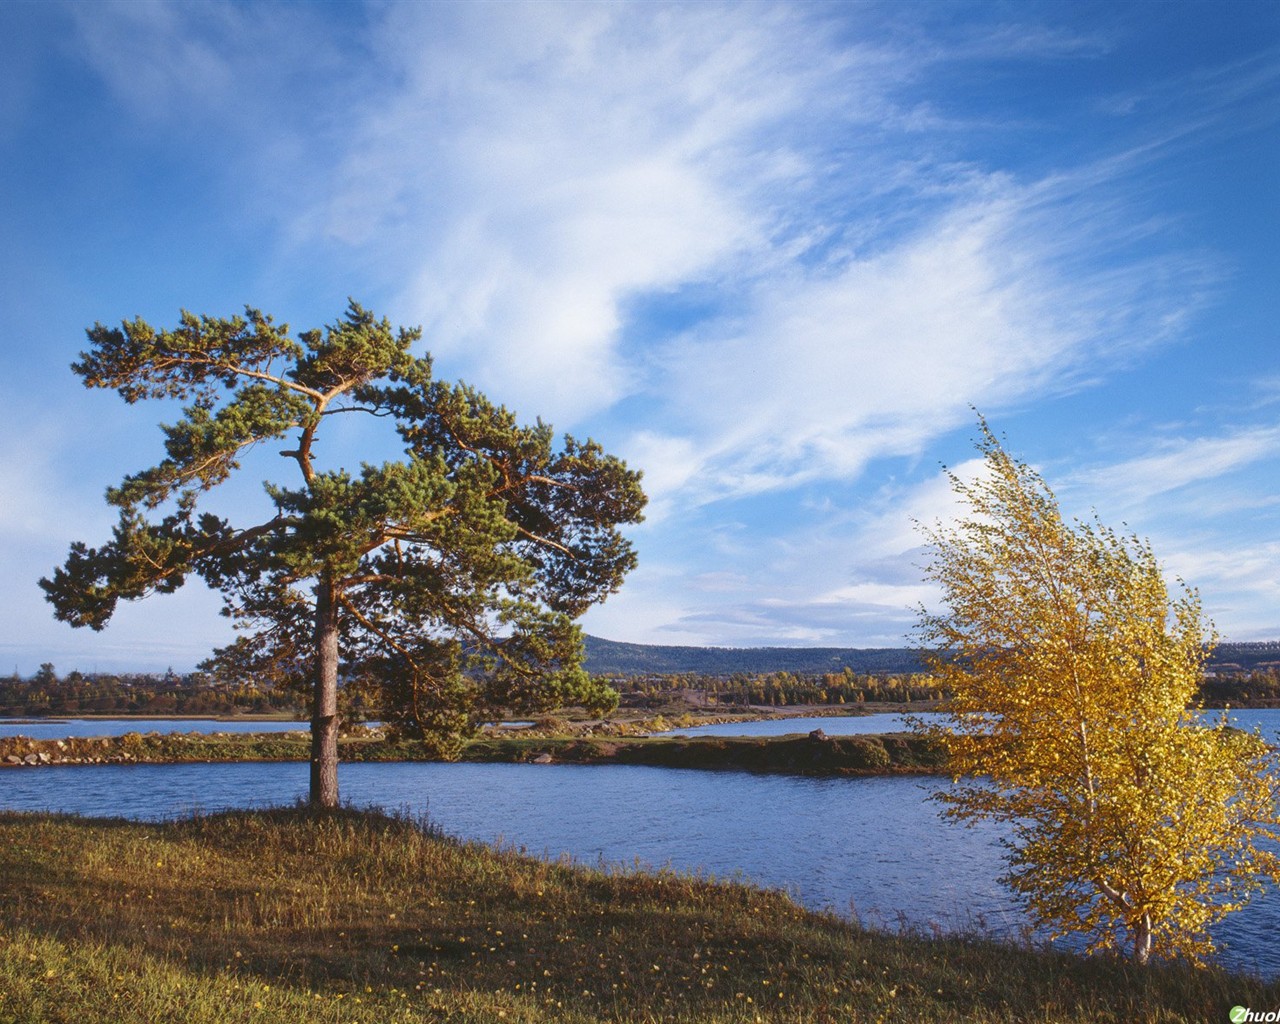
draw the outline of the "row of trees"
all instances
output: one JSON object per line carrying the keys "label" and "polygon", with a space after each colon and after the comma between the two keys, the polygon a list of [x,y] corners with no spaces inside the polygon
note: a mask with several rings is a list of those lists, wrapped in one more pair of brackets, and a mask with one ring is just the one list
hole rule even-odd
{"label": "row of trees", "polygon": [[219,681],[202,672],[153,674],[70,673],[60,678],[48,662],[30,680],[14,675],[0,680],[0,716],[40,717],[85,714],[163,715],[192,716],[275,712],[304,713],[305,702],[300,703],[295,694],[269,687],[262,688],[249,681],[233,683]]}
{"label": "row of trees", "polygon": [[[854,705],[869,702],[902,703],[945,700],[951,695],[942,677],[928,673],[880,674],[858,673],[848,668],[840,672],[812,673],[771,672],[758,674],[741,672],[726,676],[686,673],[609,676],[609,683],[626,698],[642,698],[652,704],[660,703],[683,691],[708,704],[786,707],[797,705]],[[1224,707],[1268,706],[1280,704],[1280,671],[1273,668],[1249,672],[1216,672],[1202,676],[1191,699],[1191,706]]]}
{"label": "row of trees", "polygon": [[[254,679],[225,680],[205,672],[150,674],[82,673],[76,670],[60,678],[51,664],[45,664],[29,679],[15,674],[0,680],[0,716],[40,717],[82,714],[165,715],[191,716],[276,712],[306,715],[308,694],[284,687],[262,686]],[[782,672],[759,675],[740,673],[726,678],[689,673],[606,678],[604,684],[617,691],[628,705],[662,706],[674,699],[689,699],[709,707],[765,706],[783,708],[801,705],[856,706],[869,702],[907,703],[943,700],[949,695],[934,676],[857,674],[848,668],[842,672],[807,675]],[[1197,697],[1209,707],[1280,704],[1280,672],[1269,670],[1238,675],[1210,677],[1202,682]],[[377,695],[352,684],[339,688],[339,706],[347,720],[384,717]]]}
{"label": "row of trees", "polygon": [[886,674],[858,673],[848,667],[839,672],[806,674],[781,671],[756,674],[741,672],[726,676],[691,673],[610,677],[610,684],[624,696],[640,696],[651,702],[659,702],[680,691],[695,693],[708,704],[786,707],[797,705],[846,705],[868,702],[908,702],[938,699],[943,695],[934,678],[924,674]]}
{"label": "row of trees", "polygon": [[[42,717],[93,714],[201,716],[243,713],[307,714],[307,694],[284,688],[258,685],[252,678],[227,682],[202,671],[183,674],[93,673],[87,675],[75,670],[60,678],[51,664],[46,664],[27,680],[15,673],[0,680],[0,716]],[[755,676],[742,673],[727,678],[686,673],[635,677],[611,677],[604,681],[630,705],[662,706],[675,698],[688,698],[710,707],[770,706],[783,708],[799,705],[855,706],[869,702],[909,703],[941,700],[948,696],[934,677],[925,675],[881,676],[847,671],[808,676],[782,672]],[[1215,676],[1201,682],[1199,697],[1208,707],[1280,704],[1280,672],[1267,670],[1234,676]],[[352,685],[340,688],[339,705],[346,719],[384,718],[376,696]]]}
{"label": "row of trees", "polygon": [[1236,673],[1217,673],[1201,681],[1199,695],[1208,706],[1271,706],[1280,705],[1280,669],[1268,668],[1256,671]]}

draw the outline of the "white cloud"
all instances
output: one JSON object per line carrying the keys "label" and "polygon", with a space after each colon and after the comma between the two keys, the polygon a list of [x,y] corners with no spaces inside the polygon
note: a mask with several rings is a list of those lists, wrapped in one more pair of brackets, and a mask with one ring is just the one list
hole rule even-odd
{"label": "white cloud", "polygon": [[1158,536],[1152,541],[1168,576],[1182,578],[1199,593],[1206,616],[1218,625],[1224,640],[1241,641],[1275,638],[1280,632],[1280,542],[1255,540],[1245,544],[1233,543],[1234,536],[1203,529],[1195,533],[1175,536]]}
{"label": "white cloud", "polygon": [[1226,436],[1168,440],[1160,441],[1150,453],[1077,475],[1076,482],[1128,506],[1142,503],[1190,485],[1209,482],[1264,460],[1273,460],[1280,456],[1280,427],[1256,427],[1232,432]]}
{"label": "white cloud", "polygon": [[665,519],[673,510],[676,496],[687,488],[702,466],[704,457],[692,440],[686,437],[674,437],[648,430],[641,430],[625,441],[624,453],[629,465],[642,469],[644,489],[649,501],[645,511],[646,521],[651,525]]}
{"label": "white cloud", "polygon": [[1280,544],[1274,540],[1280,521],[1280,488],[1276,484],[1276,469],[1280,462],[1280,427],[1258,424],[1203,430],[1196,436],[1166,437],[1151,440],[1139,454],[1100,466],[1080,469],[1068,476],[1069,490],[1107,511],[1101,518],[1112,523],[1117,512],[1127,515],[1127,527],[1149,539],[1171,583],[1177,576],[1199,591],[1206,614],[1218,624],[1227,640],[1272,639],[1280,629]]}
{"label": "white cloud", "polygon": [[[922,581],[923,538],[912,523],[949,523],[959,511],[946,474],[940,470],[909,486],[884,486],[877,495],[845,505],[827,503],[789,521],[784,513],[776,533],[733,523],[733,514],[741,510],[733,499],[703,511],[697,523],[660,523],[655,529],[659,539],[674,530],[702,536],[700,549],[659,566],[645,560],[620,594],[586,617],[587,628],[596,634],[645,642],[753,646],[769,645],[900,646],[906,643],[920,604],[935,604],[934,588]],[[971,459],[952,468],[966,480],[982,470],[982,460]]]}
{"label": "white cloud", "polygon": [[876,456],[918,454],[930,441],[970,419],[971,404],[992,411],[1024,400],[1068,391],[1163,337],[1194,302],[1202,273],[1198,262],[1169,259],[1156,276],[1150,266],[1107,267],[1080,274],[1065,274],[1059,259],[1067,248],[1083,241],[1074,225],[1060,223],[1027,194],[993,185],[1003,195],[959,206],[902,243],[864,260],[855,259],[831,272],[782,274],[759,288],[752,314],[740,331],[728,337],[687,336],[672,344],[666,365],[674,419],[683,413],[690,432],[706,434],[715,471],[697,476],[704,493],[750,493],[813,479],[856,476]]}
{"label": "white cloud", "polygon": [[[1125,151],[1046,170],[1003,151],[1004,140],[1022,148],[1046,126],[1003,119],[1009,107],[955,104],[930,76],[943,68],[950,83],[989,58],[1096,57],[1106,43],[1025,23],[948,30],[912,12],[873,36],[874,8],[773,4],[377,4],[320,40],[298,7],[87,4],[73,10],[88,57],[121,98],[148,119],[199,111],[248,129],[249,197],[259,224],[284,224],[280,265],[374,282],[395,320],[421,324],[445,376],[463,375],[529,419],[541,414],[563,428],[602,423],[645,476],[653,501],[643,536],[649,561],[599,614],[619,638],[765,642],[850,638],[839,623],[877,614],[920,595],[908,571],[918,542],[909,518],[945,518],[950,493],[940,477],[900,491],[887,487],[858,510],[781,522],[794,509],[780,501],[768,526],[732,519],[754,495],[784,496],[816,481],[846,488],[877,458],[916,455],[971,418],[970,403],[992,415],[1078,389],[1180,335],[1214,281],[1214,259],[1172,249],[1133,185],[1142,168],[1224,122],[1212,96],[1125,140]],[[1094,475],[1090,486],[1140,498],[1252,465],[1275,450],[1276,432],[1261,429],[1166,449]],[[631,312],[690,289],[707,297],[697,311],[641,330]],[[319,94],[307,90],[328,75],[305,73],[311,45],[335,81]],[[1138,121],[1149,101],[1118,104]]]}
{"label": "white cloud", "polygon": [[409,319],[423,321],[432,349],[513,405],[569,422],[607,407],[634,388],[638,370],[618,352],[622,305],[635,294],[668,289],[721,270],[741,253],[762,246],[769,212],[745,201],[742,192],[764,176],[790,173],[786,151],[761,150],[756,133],[803,102],[794,68],[781,68],[771,24],[790,20],[757,8],[754,17],[726,8],[519,4],[500,7],[391,7],[380,37],[380,48],[402,77],[400,86],[368,107],[325,203],[298,224],[301,234],[326,234],[356,246],[376,247],[411,280],[398,301]]}
{"label": "white cloud", "polygon": [[200,105],[222,106],[234,90],[236,78],[229,53],[217,44],[236,32],[236,9],[218,5],[178,5],[157,0],[137,0],[125,3],[74,4],[67,6],[77,28],[76,42],[85,60],[100,73],[110,88],[135,111],[151,119],[170,116],[184,100],[198,98]]}
{"label": "white cloud", "polygon": [[171,666],[186,670],[233,637],[228,621],[218,614],[220,600],[197,580],[190,580],[180,593],[136,602],[122,602],[110,625],[101,633],[58,622],[37,581],[62,564],[72,541],[83,541],[94,547],[108,540],[118,512],[102,500],[102,489],[119,481],[102,476],[104,463],[115,462],[118,452],[107,452],[119,442],[121,416],[86,405],[71,405],[53,412],[27,395],[7,394],[0,403],[19,428],[0,441],[0,546],[5,552],[6,588],[5,631],[0,643],[0,657],[27,674],[43,661],[53,661],[60,669],[162,671]]}
{"label": "white cloud", "polygon": [[28,545],[34,537],[45,537],[62,529],[56,518],[50,516],[50,508],[66,508],[64,504],[54,500],[55,488],[48,458],[49,443],[55,432],[38,424],[25,430],[21,438],[11,434],[0,447],[0,479],[3,483],[4,499],[0,504],[0,535],[11,543],[18,542]]}
{"label": "white cloud", "polygon": [[904,609],[911,608],[931,600],[934,596],[933,588],[926,584],[894,584],[866,582],[843,586],[817,598],[814,603],[843,607],[869,607],[892,613],[901,614]]}
{"label": "white cloud", "polygon": [[[1018,182],[995,162],[983,167],[963,158],[964,118],[923,116],[917,97],[932,69],[989,58],[980,33],[930,40],[872,30],[873,12],[850,11],[841,22],[787,5],[395,5],[375,9],[368,42],[383,68],[376,85],[344,112],[348,127],[320,171],[305,172],[291,208],[295,257],[317,243],[340,244],[402,284],[393,303],[399,320],[421,323],[445,374],[461,374],[527,417],[540,414],[564,428],[609,414],[630,398],[661,411],[634,431],[633,444],[658,491],[655,516],[689,503],[856,475],[873,457],[918,453],[933,439],[968,420],[970,403],[989,410],[1080,385],[1176,330],[1201,296],[1203,261],[1157,254],[1138,263],[1123,249],[1155,229],[1127,216],[1113,182],[1138,159],[1063,169],[1043,181]],[[660,351],[629,336],[632,302],[697,286],[711,296],[701,318]],[[994,25],[1025,59],[1097,54],[1100,41],[1029,25]]]}

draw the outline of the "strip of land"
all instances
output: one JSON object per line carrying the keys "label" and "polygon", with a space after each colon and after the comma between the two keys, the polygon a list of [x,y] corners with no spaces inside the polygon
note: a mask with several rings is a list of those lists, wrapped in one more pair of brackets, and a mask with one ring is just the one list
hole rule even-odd
{"label": "strip of land", "polygon": [[[840,775],[853,776],[940,772],[946,769],[943,754],[925,739],[909,734],[827,736],[818,729],[809,734],[763,738],[751,737],[555,736],[518,733],[485,735],[464,745],[457,758],[468,761],[522,763],[620,764],[712,770],[737,770],[804,775]],[[309,738],[303,733],[261,733],[165,734],[154,732],[93,739],[35,740],[20,737],[0,738],[0,765],[16,769],[60,765],[273,761],[306,761],[310,755]],[[360,734],[341,740],[339,754],[343,761],[377,762],[441,760],[433,747],[409,740],[390,740],[361,729]]]}

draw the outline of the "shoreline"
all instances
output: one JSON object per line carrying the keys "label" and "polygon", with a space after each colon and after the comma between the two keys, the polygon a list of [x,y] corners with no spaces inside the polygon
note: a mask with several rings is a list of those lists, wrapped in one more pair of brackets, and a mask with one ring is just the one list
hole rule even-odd
{"label": "shoreline", "polygon": [[[943,702],[939,700],[869,701],[842,705],[820,704],[802,704],[777,707],[770,705],[711,705],[691,704],[678,707],[666,706],[643,712],[635,708],[622,708],[607,720],[568,717],[561,721],[572,732],[599,727],[627,729],[657,720],[664,720],[673,728],[693,728],[706,725],[799,718],[864,717],[875,714],[906,714],[935,711]],[[0,714],[0,726],[64,724],[71,721],[167,722],[176,721],[241,723],[288,722],[309,729],[310,719],[282,713],[164,714],[134,714],[123,712],[73,712],[41,716]],[[1228,701],[1217,699],[1204,702],[1198,709],[1206,711],[1235,710],[1267,710],[1280,708],[1280,699],[1260,698],[1251,700]],[[542,718],[559,718],[561,713],[552,711]],[[484,728],[504,728],[504,723],[498,722]]]}
{"label": "shoreline", "polygon": [[45,724],[64,724],[71,721],[169,721],[232,722],[295,722],[301,726],[309,726],[309,719],[298,719],[292,716],[275,714],[226,714],[222,715],[168,714],[161,715],[114,713],[75,713],[51,715],[46,717],[16,716],[11,717],[0,715],[0,725]]}
{"label": "shoreline", "polygon": [[[456,761],[523,764],[634,765],[702,770],[733,770],[796,775],[860,776],[943,773],[946,767],[939,751],[923,739],[907,733],[831,736],[818,731],[774,737],[599,736],[485,735],[467,742]],[[306,762],[309,757],[309,737],[295,733],[132,734],[116,737],[35,740],[22,737],[0,738],[0,767],[17,769],[61,766],[262,762]],[[370,737],[349,737],[339,741],[340,762],[446,762],[421,742]]]}
{"label": "shoreline", "polygon": [[[456,757],[443,757],[420,741],[388,739],[378,727],[354,726],[338,741],[340,762],[496,762],[530,764],[613,764],[710,770],[737,770],[798,775],[863,776],[904,774],[945,774],[943,756],[922,738],[908,732],[829,736],[813,726],[778,736],[685,736],[679,731],[709,724],[839,717],[864,717],[876,713],[908,713],[927,710],[919,705],[879,705],[839,711],[800,706],[785,709],[757,708],[732,716],[688,714],[626,717],[607,720],[546,717],[530,726],[490,725],[462,745]],[[311,754],[306,722],[297,722],[298,729],[272,731],[160,733],[132,730],[117,736],[37,739],[21,735],[0,737],[0,768],[118,764],[170,764],[257,762],[306,762]],[[137,722],[186,720],[155,716]]]}

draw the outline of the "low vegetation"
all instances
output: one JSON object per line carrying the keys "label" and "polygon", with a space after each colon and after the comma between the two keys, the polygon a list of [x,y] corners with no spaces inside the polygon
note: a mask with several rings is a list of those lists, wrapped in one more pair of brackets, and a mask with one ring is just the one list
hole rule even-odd
{"label": "low vegetation", "polygon": [[764,738],[738,737],[663,737],[622,740],[600,739],[525,739],[520,737],[477,740],[468,746],[464,755],[470,761],[532,761],[541,758],[571,763],[604,763],[637,764],[674,768],[727,769],[805,775],[869,775],[942,771],[945,759],[937,745],[908,734],[837,737],[805,735]]}
{"label": "low vegetation", "polygon": [[[910,735],[829,737],[819,734],[761,738],[735,737],[565,737],[535,733],[531,735],[520,734],[484,736],[463,746],[460,757],[464,760],[494,762],[541,762],[638,764],[673,768],[728,769],[808,775],[859,775],[941,771],[944,761],[937,745]],[[145,763],[180,763],[226,761],[304,761],[309,754],[309,741],[305,733],[211,734],[130,733],[114,738],[32,740],[21,737],[0,738],[0,767],[22,768],[58,764]],[[362,728],[339,743],[343,761],[419,761],[439,759],[436,747],[416,741],[385,739]]]}
{"label": "low vegetation", "polygon": [[1142,971],[1118,963],[957,938],[943,939],[868,931],[840,918],[803,911],[782,893],[662,872],[610,872],[552,863],[441,837],[412,821],[347,810],[321,813],[300,809],[215,815],[160,825],[36,815],[0,814],[0,1021],[160,1022],[453,1022],[459,1024],[734,1022],[1191,1022],[1226,1020],[1229,1007],[1280,1005],[1280,987],[1216,971],[1157,965]]}

